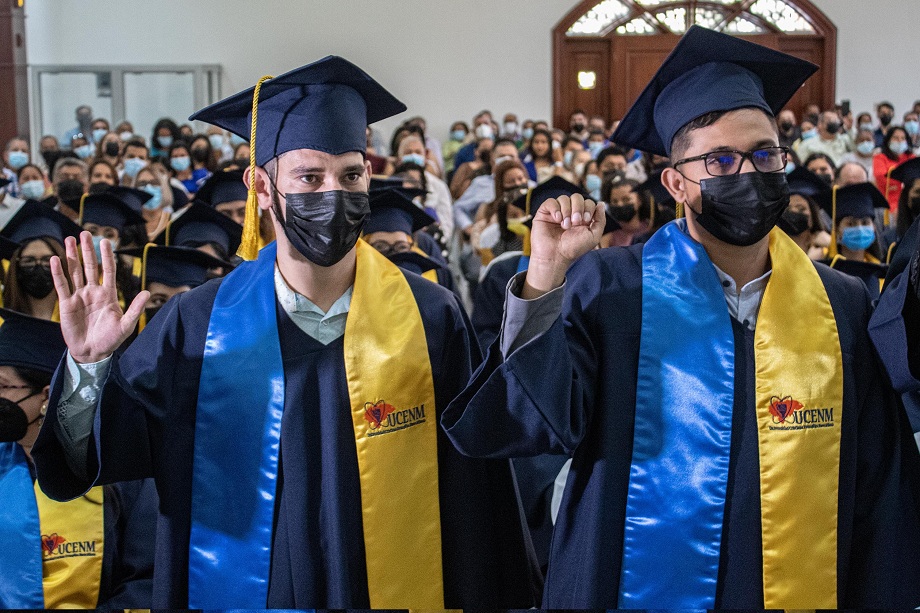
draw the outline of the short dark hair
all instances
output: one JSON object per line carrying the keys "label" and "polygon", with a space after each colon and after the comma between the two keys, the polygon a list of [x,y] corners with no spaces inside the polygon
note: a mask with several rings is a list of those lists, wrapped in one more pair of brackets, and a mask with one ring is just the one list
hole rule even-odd
{"label": "short dark hair", "polygon": [[836,165],[831,157],[823,153],[817,152],[809,155],[803,163],[803,167],[807,168],[811,162],[818,160],[823,160],[827,162],[830,166],[836,175],[837,169]]}
{"label": "short dark hair", "polygon": [[498,147],[500,145],[510,145],[517,148],[517,144],[512,138],[506,137],[502,137],[495,140],[493,145],[493,149]]}
{"label": "short dark hair", "polygon": [[628,151],[620,146],[609,146],[600,151],[596,159],[599,168],[606,158],[613,156],[621,156],[629,163],[629,158]]}
{"label": "short dark hair", "polygon": [[[700,116],[684,125],[673,137],[671,143],[671,159],[672,163],[681,159],[690,145],[690,134],[696,130],[711,126],[718,121],[725,115],[730,112],[742,109],[731,109],[723,111],[713,111]],[[761,111],[769,117],[775,130],[778,132],[778,128],[775,117],[771,114]],[[755,107],[742,107],[745,108],[757,108]]]}

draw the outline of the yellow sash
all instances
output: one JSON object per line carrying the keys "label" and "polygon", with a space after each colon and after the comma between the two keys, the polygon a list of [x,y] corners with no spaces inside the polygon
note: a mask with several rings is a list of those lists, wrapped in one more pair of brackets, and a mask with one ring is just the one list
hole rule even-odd
{"label": "yellow sash", "polygon": [[762,303],[755,334],[756,389],[761,485],[764,602],[766,608],[837,608],[837,554],[838,494],[843,396],[843,364],[835,317],[823,283],[808,256],[779,229],[770,233],[770,253],[773,269]]}
{"label": "yellow sash", "polygon": [[444,607],[437,446],[437,422],[433,379],[424,328],[416,300],[402,272],[363,240],[359,240],[353,299],[345,330],[345,366],[357,447],[370,608],[423,608],[440,609]]}
{"label": "yellow sash", "polygon": [[65,503],[56,502],[49,499],[41,492],[36,481],[35,492],[42,534],[41,538],[43,569],[43,590],[46,609],[94,609],[97,605],[102,573],[104,532],[103,521],[103,487],[94,487],[82,497]]}

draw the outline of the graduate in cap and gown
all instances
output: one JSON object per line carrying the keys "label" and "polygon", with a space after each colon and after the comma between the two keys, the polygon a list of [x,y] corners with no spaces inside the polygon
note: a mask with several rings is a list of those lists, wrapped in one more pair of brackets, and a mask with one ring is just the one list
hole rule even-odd
{"label": "graduate in cap and gown", "polygon": [[448,408],[441,420],[458,449],[475,457],[519,457],[551,452],[574,454],[554,532],[543,604],[547,608],[746,608],[915,607],[920,600],[920,534],[915,497],[919,459],[904,416],[882,374],[866,331],[872,305],[862,282],[813,262],[775,224],[788,204],[785,149],[780,148],[774,116],[818,67],[747,41],[695,26],[689,29],[611,137],[624,146],[672,158],[662,182],[689,215],[663,227],[645,245],[595,250],[604,228],[603,208],[576,196],[545,202],[534,218],[530,267],[510,283],[503,329],[468,388]]}
{"label": "graduate in cap and gown", "polygon": [[[36,317],[59,322],[58,302],[54,290],[50,267],[50,257],[64,255],[64,237],[80,235],[80,227],[64,215],[37,201],[26,201],[0,231],[0,236],[9,241],[6,245],[4,259],[9,259],[9,265],[6,269],[3,291],[3,304],[8,308]],[[14,245],[18,246],[11,253],[7,250]]]}
{"label": "graduate in cap and gown", "polygon": [[222,277],[232,270],[231,260],[239,261],[236,254],[242,242],[243,227],[225,215],[206,205],[196,201],[184,210],[175,215],[164,230],[153,239],[153,243],[162,246],[177,246],[197,249],[221,261],[222,265],[213,271],[213,276]]}
{"label": "graduate in cap and gown", "polygon": [[[243,178],[245,172],[241,169],[215,172],[202,186],[195,195],[195,202],[209,206],[241,226],[245,219],[248,190]],[[260,214],[259,221],[259,245],[260,249],[274,240],[274,232],[269,217]]]}
{"label": "graduate in cap and gown", "polygon": [[413,202],[405,188],[391,187],[372,190],[369,195],[370,212],[363,231],[363,239],[369,244],[401,268],[421,276],[450,290],[455,291],[452,274],[444,264],[428,256],[416,243],[415,238],[419,231],[435,222],[434,218]]}
{"label": "graduate in cap and gown", "polygon": [[[536,605],[541,580],[522,518],[509,461],[470,459],[456,451],[437,424],[446,405],[464,387],[480,355],[462,307],[452,292],[400,269],[359,238],[369,212],[365,127],[406,108],[357,66],[332,55],[214,104],[190,117],[250,138],[251,164],[245,175],[249,188],[241,254],[246,260],[224,279],[214,279],[167,302],[123,355],[111,355],[139,320],[149,293],[143,291],[123,315],[115,306],[109,273],[97,284],[72,271],[77,290],[69,292],[58,261],[53,262],[56,285],[66,304],[62,327],[70,351],[51,388],[47,423],[34,449],[39,480],[47,495],[64,500],[100,483],[153,476],[161,499],[153,606],[165,608],[526,608]],[[257,209],[273,220],[279,240],[258,252]],[[80,249],[89,266],[96,267],[92,246],[84,233]],[[112,271],[111,247],[103,241],[102,269]],[[77,261],[77,243],[67,240],[67,261]],[[66,416],[56,409],[69,402]]]}
{"label": "graduate in cap and gown", "polygon": [[875,208],[888,208],[888,202],[877,188],[867,181],[840,188],[836,186],[818,195],[819,204],[830,216],[833,221],[830,243],[825,261],[830,267],[861,279],[866,286],[873,301],[879,297],[887,269],[887,265],[881,262],[875,223]]}
{"label": "graduate in cap and gown", "polygon": [[149,608],[151,604],[157,497],[150,479],[95,487],[68,502],[52,501],[35,484],[35,471],[30,454],[47,407],[49,386],[53,373],[66,350],[59,324],[0,308],[0,452],[0,543],[0,606],[7,609],[104,609]]}

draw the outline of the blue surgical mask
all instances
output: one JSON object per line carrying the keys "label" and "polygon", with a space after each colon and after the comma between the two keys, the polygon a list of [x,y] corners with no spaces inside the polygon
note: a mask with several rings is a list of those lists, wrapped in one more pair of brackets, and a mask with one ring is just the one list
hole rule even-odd
{"label": "blue surgical mask", "polygon": [[466,135],[466,131],[461,129],[451,131],[451,138],[456,141],[462,141]]}
{"label": "blue surgical mask", "polygon": [[862,123],[860,124],[859,125],[859,130],[862,131],[870,131],[870,132],[874,130],[874,128],[872,123]]}
{"label": "blue surgical mask", "polygon": [[801,139],[804,141],[817,136],[818,132],[816,128],[812,128],[814,129],[803,131],[802,134]]}
{"label": "blue surgical mask", "polygon": [[120,138],[123,141],[127,141],[133,138],[134,134],[129,131],[125,131],[119,134]]}
{"label": "blue surgical mask", "polygon": [[404,163],[412,163],[420,166],[424,168],[426,160],[424,156],[420,154],[415,153],[411,153],[403,156],[401,160]]}
{"label": "blue surgical mask", "polygon": [[150,185],[146,185],[141,188],[141,190],[146,192],[152,196],[152,198],[143,204],[143,208],[147,210],[155,210],[161,207],[162,201],[162,190],[160,186]]}
{"label": "blue surgical mask", "polygon": [[794,162],[790,161],[786,164],[785,171],[786,175],[792,172],[796,167]]}
{"label": "blue surgical mask", "polygon": [[858,153],[864,156],[868,156],[871,155],[875,148],[874,141],[862,141],[856,145],[856,149]]}
{"label": "blue surgical mask", "polygon": [[212,148],[218,150],[222,148],[224,143],[224,139],[223,135],[217,134],[213,134],[209,136],[209,140]]}
{"label": "blue surgical mask", "polygon": [[596,159],[599,153],[604,149],[605,143],[601,142],[588,142],[588,148],[591,154],[592,159]]}
{"label": "blue surgical mask", "polygon": [[29,156],[27,153],[20,151],[10,151],[8,155],[9,159],[9,165],[13,170],[18,170],[29,163]]}
{"label": "blue surgical mask", "polygon": [[104,237],[100,236],[92,236],[92,241],[97,260],[97,261],[102,262],[101,249],[101,242]]}
{"label": "blue surgical mask", "polygon": [[595,174],[588,174],[585,178],[585,189],[592,192],[596,190],[599,192],[600,188],[601,188],[602,180],[600,176]]}
{"label": "blue surgical mask", "polygon": [[124,161],[123,166],[125,175],[131,178],[135,178],[142,169],[147,166],[147,161],[140,158],[129,158]]}
{"label": "blue surgical mask", "polygon": [[532,138],[534,134],[534,129],[529,127],[522,129],[522,134],[523,138],[528,140]]}
{"label": "blue surgical mask", "polygon": [[45,183],[41,180],[30,180],[32,181],[27,181],[21,184],[20,188],[22,196],[26,199],[40,200],[46,191]]}
{"label": "blue surgical mask", "polygon": [[857,251],[864,250],[871,246],[875,240],[875,229],[873,225],[864,225],[860,226],[850,227],[844,229],[841,235],[841,243],[850,250]]}
{"label": "blue surgical mask", "polygon": [[920,130],[920,122],[913,120],[909,120],[904,123],[904,127],[908,134],[912,136],[917,135]]}
{"label": "blue surgical mask", "polygon": [[572,160],[573,160],[574,152],[570,150],[564,152],[563,158],[563,162],[566,167],[571,166]]}
{"label": "blue surgical mask", "polygon": [[95,143],[101,142],[103,138],[109,131],[105,129],[96,129],[92,131],[92,138]]}
{"label": "blue surgical mask", "polygon": [[86,159],[92,156],[93,152],[93,147],[88,144],[79,146],[74,149],[74,153],[81,159]]}
{"label": "blue surgical mask", "polygon": [[177,172],[182,172],[188,170],[191,164],[190,156],[180,156],[178,157],[174,157],[170,159],[170,167]]}
{"label": "blue surgical mask", "polygon": [[248,140],[235,134],[231,133],[230,138],[230,142],[231,146],[235,148],[241,144],[248,142]]}
{"label": "blue surgical mask", "polygon": [[889,147],[894,154],[899,155],[904,154],[908,149],[908,143],[905,141],[892,141],[889,143]]}
{"label": "blue surgical mask", "polygon": [[173,136],[158,136],[157,141],[161,149],[165,149],[169,148],[173,142]]}

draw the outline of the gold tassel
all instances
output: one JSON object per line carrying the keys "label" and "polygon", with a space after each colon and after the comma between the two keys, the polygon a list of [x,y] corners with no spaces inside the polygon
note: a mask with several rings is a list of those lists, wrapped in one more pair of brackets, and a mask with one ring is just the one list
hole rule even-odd
{"label": "gold tassel", "polygon": [[250,177],[242,241],[237,253],[242,258],[249,261],[257,259],[259,248],[259,228],[258,205],[256,190],[256,132],[259,96],[262,84],[273,77],[266,74],[255,85],[253,96],[251,130],[249,143],[250,147]]}
{"label": "gold tassel", "polygon": [[895,242],[890,245],[886,255],[886,259],[885,263],[889,265],[899,243]]}
{"label": "gold tassel", "polygon": [[654,228],[656,214],[657,204],[653,195],[649,194],[650,205],[650,209],[649,228],[650,229]]}
{"label": "gold tassel", "polygon": [[837,224],[836,217],[837,195],[838,186],[834,184],[832,191],[831,234],[831,239],[828,248],[827,256],[833,261],[838,254],[837,245],[836,228]]}
{"label": "gold tassel", "polygon": [[84,193],[81,197],[79,207],[77,224],[82,227],[83,223],[84,212],[85,200],[89,194]]}
{"label": "gold tassel", "polygon": [[[531,253],[531,228],[524,225],[524,233],[522,239],[522,253],[524,257],[529,257]],[[527,193],[525,204],[525,211],[527,215],[531,220],[532,224],[533,215],[531,212],[531,199],[534,188],[530,188]]]}
{"label": "gold tassel", "polygon": [[[147,264],[148,252],[151,247],[155,247],[155,244],[149,242],[145,244],[142,256],[141,275],[141,291],[146,290],[147,280],[146,273],[147,275]],[[141,313],[138,325],[138,334],[145,328],[147,323],[146,318],[146,308]]]}

